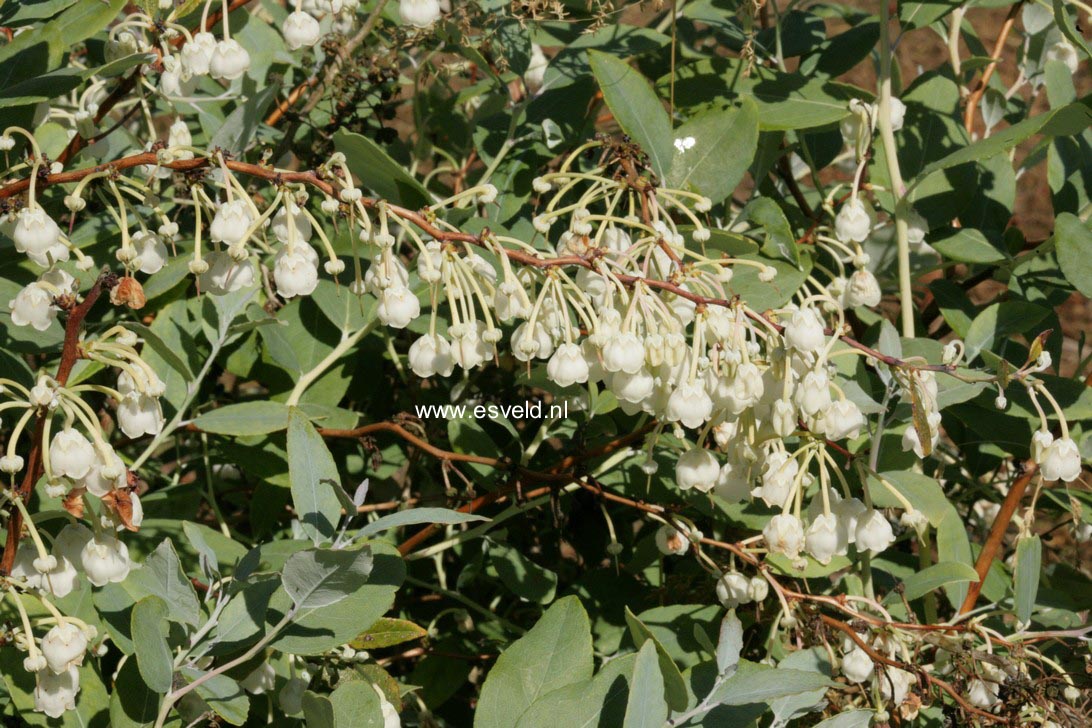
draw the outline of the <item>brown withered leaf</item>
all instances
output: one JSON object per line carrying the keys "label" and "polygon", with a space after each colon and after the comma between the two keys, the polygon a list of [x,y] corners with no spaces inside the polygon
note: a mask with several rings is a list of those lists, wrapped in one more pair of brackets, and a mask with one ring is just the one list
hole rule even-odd
{"label": "brown withered leaf", "polygon": [[919,439],[922,449],[923,457],[928,457],[932,451],[932,435],[928,421],[926,409],[923,405],[921,395],[921,387],[915,371],[910,370],[910,386],[913,424]]}
{"label": "brown withered leaf", "polygon": [[84,502],[82,496],[86,489],[82,487],[74,487],[66,495],[62,503],[64,509],[78,519],[83,517],[84,511]]}
{"label": "brown withered leaf", "polygon": [[133,507],[130,492],[125,489],[115,489],[102,496],[101,500],[106,507],[117,514],[119,520],[126,529],[135,532],[140,529],[132,523]]}
{"label": "brown withered leaf", "polygon": [[115,305],[126,305],[133,310],[143,308],[146,302],[146,298],[142,286],[136,279],[129,277],[124,277],[119,280],[117,285],[110,292],[110,300]]}

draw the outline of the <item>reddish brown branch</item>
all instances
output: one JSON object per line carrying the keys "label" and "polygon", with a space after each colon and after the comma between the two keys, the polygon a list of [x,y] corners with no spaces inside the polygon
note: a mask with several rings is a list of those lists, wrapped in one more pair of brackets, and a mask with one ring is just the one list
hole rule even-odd
{"label": "reddish brown branch", "polygon": [[848,637],[875,662],[916,674],[927,683],[940,689],[947,694],[966,712],[995,723],[1009,723],[1006,719],[979,709],[967,702],[951,684],[933,675],[919,666],[900,662],[887,657],[877,651],[858,635],[856,631],[848,624],[842,621],[826,615],[820,615],[821,622],[844,633]]}
{"label": "reddish brown branch", "polygon": [[[55,379],[62,387],[67,381],[76,362],[81,356],[79,341],[84,320],[100,296],[104,288],[109,289],[116,284],[117,276],[109,272],[103,272],[79,304],[71,306],[66,322],[64,339],[60,361]],[[23,479],[15,495],[25,502],[30,496],[34,486],[43,474],[43,439],[45,423],[52,414],[46,409],[39,409],[31,441],[31,447],[26,460]],[[13,507],[9,515],[7,526],[7,534],[3,556],[0,560],[0,575],[5,576],[10,574],[15,562],[23,524],[23,520],[20,511]]]}
{"label": "reddish brown branch", "polygon": [[968,133],[973,131],[975,116],[979,103],[1000,60],[1007,39],[1012,30],[1017,16],[1023,4],[1023,0],[1012,5],[1001,28],[992,52],[990,61],[984,68],[980,79],[968,98],[964,113],[964,126]]}

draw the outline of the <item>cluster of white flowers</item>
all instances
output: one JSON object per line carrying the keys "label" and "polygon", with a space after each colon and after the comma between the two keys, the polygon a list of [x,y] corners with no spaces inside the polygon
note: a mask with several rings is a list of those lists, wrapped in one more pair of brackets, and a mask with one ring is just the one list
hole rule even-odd
{"label": "cluster of white flowers", "polygon": [[54,718],[72,707],[79,687],[78,667],[94,631],[74,618],[59,615],[48,600],[67,596],[83,578],[94,587],[123,581],[129,573],[131,564],[127,547],[116,533],[123,529],[137,530],[144,518],[140,498],[130,485],[126,465],[110,444],[95,410],[83,399],[90,394],[106,395],[116,401],[117,426],[130,438],[159,434],[164,425],[159,399],[166,387],[136,351],[137,336],[117,325],[100,336],[82,343],[82,357],[118,371],[117,388],[87,382],[65,387],[43,374],[30,389],[13,380],[0,380],[6,399],[0,407],[18,414],[0,460],[0,472],[13,481],[28,465],[19,453],[33,418],[44,418],[40,455],[47,497],[64,499],[64,508],[74,515],[86,517],[91,528],[80,523],[67,524],[54,538],[38,528],[18,494],[9,497],[22,512],[30,538],[18,549],[11,573],[12,584],[53,611],[55,626],[42,638],[40,650],[35,645],[28,616],[24,618],[26,669],[37,674],[35,708]]}

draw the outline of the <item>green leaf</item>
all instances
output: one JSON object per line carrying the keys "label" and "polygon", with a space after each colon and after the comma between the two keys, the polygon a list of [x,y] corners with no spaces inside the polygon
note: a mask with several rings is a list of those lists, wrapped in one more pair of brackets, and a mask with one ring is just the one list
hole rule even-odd
{"label": "green leaf", "polygon": [[1076,216],[1070,213],[1060,213],[1056,219],[1053,238],[1060,268],[1066,279],[1086,297],[1092,297],[1092,231]]}
{"label": "green leaf", "polygon": [[167,617],[172,621],[197,626],[200,618],[200,606],[192,584],[182,571],[181,564],[172,542],[167,538],[159,544],[151,555],[146,558],[140,569],[132,572],[128,579],[141,591],[141,596],[152,595],[159,597],[168,607]]}
{"label": "green leaf", "polygon": [[814,726],[814,728],[868,728],[875,714],[872,710],[852,710],[844,712],[822,721]]}
{"label": "green leaf", "polygon": [[388,647],[423,638],[427,635],[427,630],[414,623],[407,620],[388,618],[382,618],[350,642],[350,646],[359,650],[368,650]]}
{"label": "green leaf", "polygon": [[357,538],[365,538],[373,536],[387,530],[409,525],[424,524],[457,524],[480,521],[489,521],[485,516],[465,513],[445,508],[426,507],[409,509],[384,516],[368,524],[359,530],[357,534]]}
{"label": "green leaf", "polygon": [[335,728],[334,710],[331,698],[309,690],[304,693],[301,699],[302,710],[307,728]]}
{"label": "green leaf", "polygon": [[482,688],[474,720],[474,728],[508,728],[516,725],[521,714],[541,696],[569,685],[585,683],[591,679],[593,672],[592,640],[588,616],[577,597],[569,596],[556,601],[543,615],[531,630],[504,651],[488,674]]}
{"label": "green leaf", "polygon": [[689,120],[675,131],[676,146],[667,182],[670,187],[685,189],[690,186],[716,204],[726,199],[742,179],[753,159],[758,144],[758,109],[751,99],[746,99],[736,108],[711,110]]}
{"label": "green leaf", "polygon": [[604,100],[623,131],[639,144],[648,156],[652,169],[660,179],[666,179],[672,165],[673,141],[671,122],[661,100],[648,80],[622,60],[602,52],[591,50],[589,54],[591,69],[603,93]]}
{"label": "green leaf", "polygon": [[659,659],[659,665],[664,683],[664,692],[668,705],[675,711],[685,710],[689,700],[685,681],[679,669],[661,642],[641,620],[626,607],[625,612],[625,617],[631,638],[636,646],[640,647],[647,641],[651,641],[655,645]]}
{"label": "green leaf", "polygon": [[246,150],[253,138],[267,111],[279,90],[279,84],[271,83],[255,93],[231,113],[217,130],[207,144],[210,149],[220,147],[227,151],[238,154]]}
{"label": "green leaf", "polygon": [[899,19],[904,29],[923,28],[928,26],[952,12],[961,3],[956,0],[925,0],[913,1],[901,0],[898,4],[898,13]]}
{"label": "green leaf", "polygon": [[385,724],[380,696],[371,683],[358,679],[349,679],[342,682],[329,696],[333,711],[333,725],[337,728],[384,728]]}
{"label": "green leaf", "polygon": [[1092,123],[1092,108],[1081,102],[1076,102],[1027,119],[986,138],[965,146],[938,160],[925,166],[910,184],[908,192],[920,184],[931,174],[966,163],[979,161],[1010,150],[1037,133],[1047,137],[1058,136],[1069,136],[1081,133]]}
{"label": "green leaf", "polygon": [[557,574],[540,566],[528,558],[518,549],[508,545],[491,541],[489,552],[490,564],[506,587],[522,599],[532,602],[547,604],[554,600],[558,580]]}
{"label": "green leaf", "polygon": [[715,689],[711,697],[711,705],[744,705],[754,703],[769,703],[775,699],[812,691],[833,686],[833,682],[823,674],[816,672],[774,667],[745,660],[741,660],[735,673]]}
{"label": "green leaf", "polygon": [[339,130],[333,137],[335,148],[346,155],[347,164],[351,172],[360,180],[362,185],[371,190],[382,199],[413,209],[424,207],[430,203],[431,196],[427,189],[371,139],[359,134]]}
{"label": "green leaf", "polygon": [[[239,683],[223,674],[212,677],[193,689],[222,720],[234,725],[243,725],[246,721],[250,707],[249,698]],[[207,672],[193,668],[183,668],[182,673],[192,682],[206,674]]]}
{"label": "green leaf", "polygon": [[783,211],[774,200],[768,197],[756,197],[750,201],[737,217],[737,222],[750,221],[759,225],[765,231],[765,239],[761,249],[763,254],[770,259],[783,259],[795,265],[798,261],[799,255],[794,236]]}
{"label": "green leaf", "polygon": [[575,683],[548,693],[533,703],[519,719],[518,728],[555,728],[560,725],[587,728],[595,726],[622,726],[627,705],[627,697],[636,659],[636,654],[629,654],[609,660],[590,682]]}
{"label": "green leaf", "polygon": [[1018,621],[1025,625],[1029,623],[1035,606],[1038,592],[1041,569],[1042,545],[1040,537],[1035,535],[1021,537],[1017,543],[1016,552],[1014,582],[1014,598],[1015,614]]}
{"label": "green leaf", "polygon": [[974,568],[965,563],[957,561],[942,561],[910,576],[903,581],[905,598],[910,601],[921,597],[945,585],[957,582],[978,582],[979,578]]}
{"label": "green leaf", "polygon": [[723,674],[738,665],[743,647],[743,627],[733,608],[725,616],[721,622],[718,641],[716,647],[716,659],[718,671]]}
{"label": "green leaf", "polygon": [[[993,350],[996,345],[1012,334],[1017,333],[1027,333],[1049,314],[1049,310],[1041,306],[1021,301],[1007,301],[991,305],[979,314],[970,325],[965,340],[967,362],[971,362],[984,350]],[[1003,356],[1003,349],[997,352]]]}
{"label": "green leaf", "polygon": [[[966,530],[966,525],[956,510],[951,508],[937,528],[937,546],[938,560],[942,562],[957,561],[972,569],[974,561],[968,536]],[[957,609],[965,598],[968,588],[966,581],[957,581],[952,583],[945,588],[949,601]]]}
{"label": "green leaf", "polygon": [[[889,483],[919,511],[925,516],[929,523],[935,527],[952,511],[952,506],[938,481],[929,476],[911,471],[886,471],[879,474]],[[868,478],[869,493],[874,505],[879,508],[903,508],[902,504],[895,495],[874,476]]]}
{"label": "green leaf", "polygon": [[224,608],[217,622],[213,645],[210,650],[210,654],[223,654],[239,650],[257,640],[262,632],[270,599],[279,584],[277,579],[268,578],[252,581],[233,595]]}
{"label": "green leaf", "polygon": [[147,688],[143,680],[135,660],[126,660],[119,670],[115,680],[115,685],[125,685],[125,689],[114,689],[110,694],[109,717],[109,727],[114,728],[150,728],[154,725],[158,712],[160,696]]}
{"label": "green leaf", "polygon": [[948,259],[961,262],[987,264],[997,263],[1006,259],[1006,255],[988,241],[981,231],[973,228],[960,228],[953,230],[943,238],[931,242],[932,247]]}
{"label": "green leaf", "polygon": [[200,430],[211,433],[235,436],[250,436],[266,434],[286,429],[288,425],[289,408],[282,403],[266,400],[260,400],[229,405],[205,412],[196,418],[193,423]]}
{"label": "green leaf", "polygon": [[731,295],[739,296],[752,309],[760,312],[780,307],[790,300],[811,271],[812,261],[809,255],[803,254],[796,266],[784,260],[776,260],[760,255],[746,255],[740,257],[761,262],[776,269],[777,275],[772,281],[766,282],[759,278],[760,271],[757,267],[750,265],[733,266],[733,277],[726,287]]}
{"label": "green leaf", "polygon": [[655,643],[651,640],[647,640],[638,652],[628,699],[624,728],[662,728],[668,717],[669,709],[664,696],[664,683],[659,666],[659,659]]}
{"label": "green leaf", "polygon": [[[392,606],[395,594],[405,577],[405,564],[394,547],[380,542],[373,542],[368,545],[372,549],[374,564],[366,582],[347,597],[329,606],[300,609],[292,623],[271,644],[272,648],[291,654],[306,655],[320,654],[347,643],[385,614]],[[278,590],[271,601],[267,620],[267,624],[275,624],[291,606],[291,598],[282,590]]]}
{"label": "green leaf", "polygon": [[330,451],[303,411],[295,407],[289,407],[287,449],[292,499],[297,515],[304,531],[316,544],[333,538],[341,512],[341,502],[333,488],[341,488],[339,475]]}
{"label": "green leaf", "polygon": [[355,550],[310,549],[293,554],[285,563],[283,571],[283,587],[298,609],[306,609],[330,606],[350,595],[366,582],[373,566],[372,550],[367,545]]}
{"label": "green leaf", "polygon": [[143,598],[134,605],[131,615],[131,631],[139,672],[146,685],[155,692],[164,694],[171,689],[173,674],[172,654],[166,639],[165,632],[168,625],[168,608],[166,602],[154,595]]}

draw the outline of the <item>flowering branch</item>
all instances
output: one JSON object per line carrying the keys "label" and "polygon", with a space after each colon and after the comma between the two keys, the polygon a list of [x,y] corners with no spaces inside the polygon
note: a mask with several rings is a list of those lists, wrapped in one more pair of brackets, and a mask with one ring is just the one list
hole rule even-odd
{"label": "flowering branch", "polygon": [[[118,277],[112,272],[104,271],[85,295],[83,301],[76,305],[74,297],[58,301],[58,305],[69,311],[60,361],[55,379],[61,387],[65,384],[77,360],[81,357],[80,334],[86,317],[100,296],[104,288],[111,289],[117,284]],[[43,441],[46,421],[52,416],[44,407],[37,417],[26,464],[25,474],[16,494],[17,498],[24,500],[28,498],[43,472]],[[13,509],[8,516],[7,536],[3,555],[0,559],[0,576],[10,575],[16,557],[22,530],[23,520],[20,509]]]}

